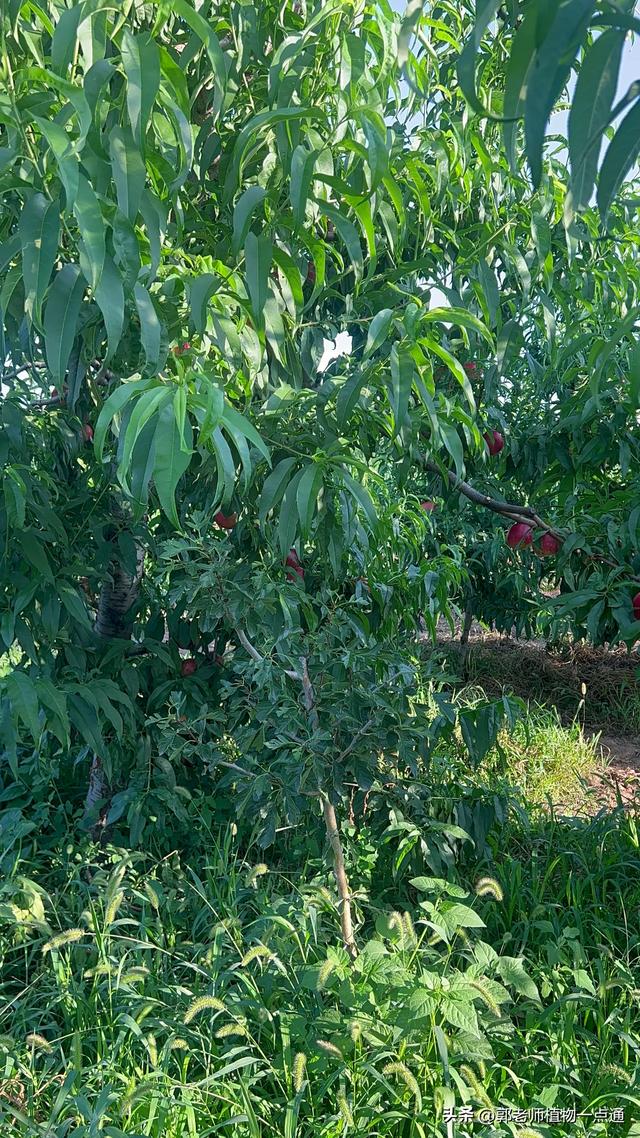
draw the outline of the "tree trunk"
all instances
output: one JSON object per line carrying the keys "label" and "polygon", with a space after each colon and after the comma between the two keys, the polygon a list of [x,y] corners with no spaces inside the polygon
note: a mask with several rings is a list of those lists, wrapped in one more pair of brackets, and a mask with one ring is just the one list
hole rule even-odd
{"label": "tree trunk", "polygon": [[460,640],[462,651],[462,676],[465,681],[469,679],[469,638],[473,617],[472,601],[468,599],[465,606],[465,611],[463,625]]}
{"label": "tree trunk", "polygon": [[[138,546],[137,550],[135,571],[132,575],[119,561],[113,561],[110,566],[108,579],[104,581],[100,592],[94,630],[102,640],[109,640],[126,636],[127,615],[137,599],[144,566],[144,549]],[[100,803],[109,797],[109,786],[101,757],[94,753],[89,776],[89,783],[85,800],[84,817],[86,823],[94,814]],[[93,826],[92,833],[96,839],[104,828],[104,819],[100,818]]]}
{"label": "tree trunk", "polygon": [[132,576],[120,562],[113,562],[110,568],[110,578],[102,584],[95,623],[95,632],[103,639],[113,639],[122,636],[125,630],[127,614],[137,599],[144,566],[144,550],[138,546],[136,571]]}

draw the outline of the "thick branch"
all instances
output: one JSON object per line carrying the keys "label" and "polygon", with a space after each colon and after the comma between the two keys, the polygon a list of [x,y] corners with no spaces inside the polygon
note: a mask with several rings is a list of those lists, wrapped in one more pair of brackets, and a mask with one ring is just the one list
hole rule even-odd
{"label": "thick branch", "polygon": [[111,577],[103,583],[100,594],[95,624],[95,630],[102,639],[111,639],[122,636],[125,626],[125,618],[137,598],[143,571],[144,557],[144,549],[138,546],[136,569],[134,574],[129,573],[120,562],[113,562],[111,566]]}
{"label": "thick branch", "polygon": [[[564,541],[563,535],[543,521],[536,512],[534,508],[515,503],[501,502],[475,489],[467,482],[458,478],[453,471],[447,470],[446,475],[452,488],[457,490],[475,504],[481,506],[517,522],[523,522],[550,533],[561,541]],[[424,462],[426,468],[437,474],[442,475],[441,467],[434,461],[425,457]]]}
{"label": "thick branch", "polygon": [[258,651],[254,647],[248,639],[245,633],[240,628],[235,628],[236,633],[240,642],[245,649],[254,661],[259,663],[263,662],[263,658]]}

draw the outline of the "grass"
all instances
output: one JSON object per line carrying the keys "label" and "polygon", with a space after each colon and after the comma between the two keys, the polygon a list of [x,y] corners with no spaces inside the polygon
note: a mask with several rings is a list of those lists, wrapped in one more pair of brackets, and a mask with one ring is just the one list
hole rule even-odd
{"label": "grass", "polygon": [[[499,740],[499,748],[492,752],[478,772],[478,778],[487,785],[494,784],[496,779],[503,779],[508,787],[517,786],[522,797],[531,807],[552,805],[558,812],[570,815],[579,813],[588,805],[587,798],[589,781],[603,767],[596,738],[586,736],[580,724],[575,721],[564,724],[555,708],[546,708],[538,704],[528,707],[526,715],[518,721],[508,736],[503,731]],[[479,690],[469,686],[462,691],[462,701],[472,705],[481,696]]]}
{"label": "grass", "polygon": [[[188,835],[176,834],[174,850],[157,834],[142,851],[98,847],[79,834],[73,814],[50,785],[28,779],[3,791],[0,905],[0,1136],[199,1138],[326,1138],[351,1133],[407,1138],[446,1134],[445,1107],[521,1109],[574,1108],[583,1115],[559,1131],[581,1135],[640,1135],[640,1024],[637,1011],[640,985],[640,841],[636,819],[623,811],[586,820],[563,818],[546,801],[570,798],[594,758],[577,725],[564,727],[556,714],[537,708],[471,773],[455,748],[436,757],[429,783],[415,780],[394,800],[382,790],[354,803],[353,819],[343,826],[361,953],[354,967],[340,946],[338,916],[318,818],[288,832],[267,856],[207,801],[194,799]],[[559,1127],[521,1121],[456,1123],[455,1135],[555,1135]],[[597,1119],[602,1107],[624,1109],[624,1124]],[[476,846],[460,836],[456,825],[475,833]]]}

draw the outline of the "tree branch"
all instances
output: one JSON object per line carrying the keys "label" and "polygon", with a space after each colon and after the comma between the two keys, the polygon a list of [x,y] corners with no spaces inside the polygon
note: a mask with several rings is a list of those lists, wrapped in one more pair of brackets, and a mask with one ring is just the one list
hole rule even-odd
{"label": "tree branch", "polygon": [[305,708],[308,714],[313,731],[319,731],[319,719],[315,703],[315,698],[311,682],[308,671],[308,666],[306,657],[300,657],[300,661],[301,669],[299,677],[302,685]]}
{"label": "tree branch", "polygon": [[[226,617],[232,626],[241,644],[256,663],[262,663],[265,659],[252,644],[244,632],[235,625],[227,612]],[[287,677],[297,681],[301,680],[300,675],[295,670],[284,669],[284,673]]]}
{"label": "tree branch", "polygon": [[[451,470],[447,470],[446,475],[452,488],[457,490],[475,504],[481,506],[517,522],[523,522],[550,533],[560,541],[564,541],[564,536],[557,530],[545,522],[537,513],[534,508],[516,503],[501,502],[475,489],[467,482],[461,479]],[[441,476],[443,473],[441,468],[435,461],[424,456],[423,460],[426,468]]]}
{"label": "tree branch", "polygon": [[324,819],[327,835],[333,854],[334,870],[339,898],[339,906],[342,934],[344,947],[353,961],[357,955],[357,949],[353,929],[351,909],[351,900],[342,847],[335,810],[326,793],[321,792]]}

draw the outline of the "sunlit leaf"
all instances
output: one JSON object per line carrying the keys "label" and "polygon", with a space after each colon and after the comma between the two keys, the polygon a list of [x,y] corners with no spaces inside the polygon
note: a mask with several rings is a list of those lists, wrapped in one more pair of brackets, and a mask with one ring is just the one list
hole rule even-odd
{"label": "sunlit leaf", "polygon": [[525,105],[525,133],[527,153],[533,183],[536,188],[539,184],[541,176],[543,143],[550,114],[568,78],[574,54],[584,38],[595,6],[595,0],[563,0],[545,38],[538,46],[533,66],[527,86]]}
{"label": "sunlit leaf", "polygon": [[608,122],[612,104],[615,95],[619,68],[624,42],[624,32],[609,31],[602,34],[588,50],[581,65],[569,117],[568,142],[572,174],[571,189],[574,207],[578,209],[589,203],[595,182],[602,134]]}
{"label": "sunlit leaf", "polygon": [[58,252],[59,228],[59,206],[57,202],[48,200],[41,194],[37,193],[29,197],[20,218],[19,225],[20,240],[22,247],[22,265],[25,293],[25,309],[36,324],[40,324],[42,304]]}
{"label": "sunlit leaf", "polygon": [[619,189],[625,176],[640,153],[640,99],[626,115],[618,127],[614,136],[608,146],[603,160],[598,178],[597,203],[602,217],[606,217],[613,200]]}
{"label": "sunlit leaf", "polygon": [[126,26],[123,30],[121,48],[122,60],[127,80],[127,104],[130,122],[134,140],[139,147],[143,147],[149,119],[158,90],[160,81],[160,62],[158,48],[155,42],[148,33],[133,34]]}

